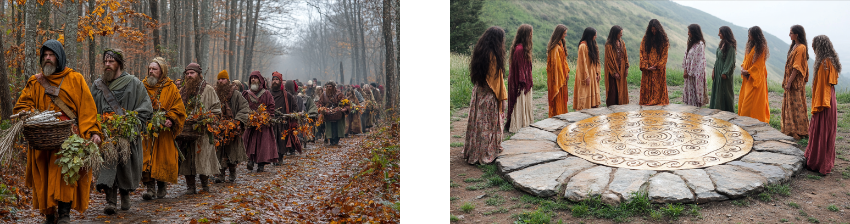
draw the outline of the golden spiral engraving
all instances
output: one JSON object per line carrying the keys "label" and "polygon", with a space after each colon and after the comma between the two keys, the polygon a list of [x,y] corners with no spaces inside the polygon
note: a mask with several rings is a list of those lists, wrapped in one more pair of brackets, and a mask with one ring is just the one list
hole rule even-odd
{"label": "golden spiral engraving", "polygon": [[751,150],[753,142],[751,135],[741,128],[726,121],[695,114],[660,110],[644,110],[596,116],[571,124],[560,132],[557,142],[562,149],[572,154],[598,164],[635,169],[666,170],[701,168],[724,163],[738,158],[746,154]]}

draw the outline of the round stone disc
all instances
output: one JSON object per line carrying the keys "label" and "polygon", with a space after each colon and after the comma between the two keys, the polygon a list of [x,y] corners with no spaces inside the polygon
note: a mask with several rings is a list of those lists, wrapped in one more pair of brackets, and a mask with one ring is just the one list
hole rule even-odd
{"label": "round stone disc", "polygon": [[571,154],[601,165],[633,169],[654,170],[669,170],[702,168],[725,163],[736,159],[749,153],[753,144],[752,135],[738,126],[723,120],[695,114],[660,110],[645,110],[641,111],[622,112],[588,118],[572,124],[563,129],[556,140],[561,148]]}

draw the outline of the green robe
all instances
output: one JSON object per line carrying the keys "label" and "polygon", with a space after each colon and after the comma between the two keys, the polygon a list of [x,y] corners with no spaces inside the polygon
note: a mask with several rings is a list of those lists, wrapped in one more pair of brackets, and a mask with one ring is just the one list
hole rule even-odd
{"label": "green robe", "polygon": [[[141,141],[141,134],[135,139],[130,139],[130,148],[132,152],[127,163],[121,162],[120,158],[117,162],[109,163],[104,163],[104,167],[100,171],[97,178],[96,189],[100,190],[109,187],[117,186],[121,189],[126,190],[134,190],[137,188],[142,176],[143,151]],[[141,121],[140,131],[152,116],[152,104],[148,95],[147,90],[142,82],[134,76],[124,73],[107,85],[118,103],[126,112],[133,111],[138,112],[137,118]],[[92,95],[96,104],[98,114],[103,114],[107,112],[115,112],[105,99],[102,91],[93,84],[90,86]]]}
{"label": "green robe", "polygon": [[[227,167],[228,164],[237,164],[241,162],[248,161],[248,158],[246,152],[246,147],[240,134],[236,137],[228,144],[220,147],[216,152],[221,168]],[[237,89],[234,89],[233,93],[229,102],[229,105],[235,119],[241,122],[243,125],[248,123],[249,117],[252,111],[248,105],[248,102]]]}
{"label": "green robe", "polygon": [[[735,107],[733,85],[733,74],[736,63],[736,49],[732,47],[728,47],[724,52],[720,47],[716,50],[717,60],[715,61],[714,68],[713,81],[710,102],[709,108],[727,111],[735,113]],[[722,79],[722,74],[726,74],[727,79]]]}

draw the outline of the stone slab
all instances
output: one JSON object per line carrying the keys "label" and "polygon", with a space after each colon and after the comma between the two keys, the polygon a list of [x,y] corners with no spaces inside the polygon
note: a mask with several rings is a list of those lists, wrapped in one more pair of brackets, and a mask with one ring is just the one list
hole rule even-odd
{"label": "stone slab", "polygon": [[786,171],[781,168],[777,166],[764,164],[760,163],[751,163],[739,161],[734,161],[727,164],[746,168],[756,172],[767,180],[767,184],[778,184],[786,181],[790,179],[791,173],[790,171]]}
{"label": "stone slab", "polygon": [[641,191],[642,186],[648,181],[651,176],[658,172],[651,170],[637,170],[622,168],[617,168],[614,174],[613,180],[611,182],[608,187],[608,190],[622,198],[623,200],[628,201],[632,199],[632,192],[636,192]]}
{"label": "stone slab", "polygon": [[661,172],[649,179],[649,186],[648,191],[650,200],[654,203],[686,203],[694,201],[694,195],[686,185],[685,181],[677,175],[665,172]]}
{"label": "stone slab", "polygon": [[[610,173],[614,170],[610,167],[602,166],[596,166],[581,172],[570,178],[565,190],[564,197],[573,201],[580,201],[589,198],[593,196],[602,194],[610,179]],[[570,157],[574,159],[579,157]]]}
{"label": "stone slab", "polygon": [[562,128],[568,125],[570,123],[565,122],[562,120],[555,118],[548,118],[543,120],[542,120],[535,123],[531,124],[532,127],[536,127],[543,130],[550,132],[552,132]]}
{"label": "stone slab", "polygon": [[538,197],[550,197],[556,195],[559,187],[565,179],[580,171],[595,165],[583,159],[576,157],[569,157],[564,159],[532,166],[509,173],[505,175],[506,179],[513,184],[516,188]]}
{"label": "stone slab", "polygon": [[757,119],[745,116],[739,116],[729,121],[730,122],[738,126],[742,127],[763,126],[768,126],[768,124]]}
{"label": "stone slab", "polygon": [[760,143],[753,146],[753,149],[757,151],[771,152],[795,156],[804,156],[805,152],[796,147],[792,145],[776,141],[765,141],[767,142]]}
{"label": "stone slab", "polygon": [[724,200],[726,197],[719,194],[715,191],[715,187],[709,176],[704,169],[689,169],[685,170],[677,170],[672,173],[680,176],[686,182],[688,186],[696,195],[695,202],[700,203],[704,202],[720,200]]}
{"label": "stone slab", "polygon": [[770,126],[751,126],[749,127],[743,127],[744,131],[745,130],[752,135],[754,135],[760,132],[775,131],[777,130]]}
{"label": "stone slab", "polygon": [[553,152],[564,151],[555,143],[550,141],[544,140],[509,140],[501,143],[503,150],[499,155],[499,157],[520,154],[532,153],[545,152]]}
{"label": "stone slab", "polygon": [[663,110],[678,112],[681,112],[692,113],[699,109],[699,108],[694,106],[682,104],[669,104],[665,106],[664,105]]}
{"label": "stone slab", "polygon": [[715,185],[716,191],[730,198],[739,198],[743,197],[747,194],[753,193],[762,190],[765,182],[763,177],[738,166],[726,165],[719,165],[706,168],[705,171],[708,173]]}
{"label": "stone slab", "polygon": [[699,108],[698,110],[693,113],[696,114],[703,116],[708,116],[719,112],[722,111],[717,109],[703,108]]}
{"label": "stone slab", "polygon": [[579,111],[593,116],[605,115],[613,113],[614,112],[606,107],[600,107],[598,108],[592,108]]}
{"label": "stone slab", "polygon": [[568,153],[561,151],[556,151],[552,152],[547,152],[531,153],[514,155],[499,157],[496,161],[498,167],[501,172],[507,173],[534,165],[549,162],[556,160],[566,159],[568,157]]}
{"label": "stone slab", "polygon": [[752,135],[755,142],[756,141],[780,141],[778,140],[794,141],[794,138],[786,135],[781,132],[777,130],[773,129],[774,130],[770,130],[760,131],[754,135]]}
{"label": "stone slab", "polygon": [[584,113],[578,112],[569,112],[571,113],[567,113],[555,116],[555,118],[561,119],[571,123],[576,122],[592,117],[592,116],[589,115]]}
{"label": "stone slab", "polygon": [[740,161],[754,163],[760,163],[780,166],[781,167],[794,173],[798,172],[801,168],[805,157],[799,156],[795,156],[776,153],[768,152],[750,152],[749,154],[740,159]]}
{"label": "stone slab", "polygon": [[625,112],[638,111],[641,109],[640,105],[630,104],[626,104],[628,105],[614,105],[607,107],[615,113],[621,112]]}
{"label": "stone slab", "polygon": [[515,134],[511,138],[511,140],[544,140],[554,142],[556,142],[558,136],[553,133],[545,131],[537,128],[531,127],[526,127],[521,129]]}
{"label": "stone slab", "polygon": [[734,118],[738,117],[738,115],[737,114],[726,111],[722,111],[709,116],[712,117],[722,120],[728,121]]}
{"label": "stone slab", "polygon": [[664,106],[647,106],[641,105],[641,110],[662,110]]}

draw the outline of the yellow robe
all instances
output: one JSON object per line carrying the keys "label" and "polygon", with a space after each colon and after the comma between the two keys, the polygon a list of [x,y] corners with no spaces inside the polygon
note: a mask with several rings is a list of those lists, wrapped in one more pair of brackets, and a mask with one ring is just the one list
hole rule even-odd
{"label": "yellow robe", "polygon": [[770,116],[767,85],[767,73],[765,65],[765,53],[760,54],[758,58],[754,61],[753,60],[755,49],[753,49],[747,53],[743,62],[742,69],[747,70],[749,74],[749,78],[743,78],[742,86],[740,91],[738,104],[739,108],[738,115],[743,116],[748,116],[759,120],[763,122],[769,122]]}
{"label": "yellow robe", "polygon": [[548,116],[551,117],[566,113],[568,112],[568,84],[570,68],[566,60],[567,54],[562,46],[559,45],[548,51],[547,70],[548,99],[549,111]]}
{"label": "yellow robe", "polygon": [[[84,169],[79,171],[80,178],[74,185],[67,185],[62,178],[61,167],[54,163],[60,156],[55,155],[56,151],[47,151],[28,149],[27,156],[26,185],[32,189],[33,197],[32,207],[39,210],[43,214],[52,214],[59,201],[72,203],[72,209],[82,213],[88,208],[92,175],[90,171]],[[70,68],[65,68],[64,70],[44,78],[47,82],[54,86],[58,86],[62,82],[59,97],[77,116],[79,129],[81,137],[88,139],[94,134],[102,135],[100,125],[96,120],[96,105],[89,88],[81,74]],[[48,110],[61,111],[51,100],[35,77],[31,75],[12,112],[17,113],[24,110],[36,109],[42,111]]]}
{"label": "yellow robe", "polygon": [[827,109],[835,105],[830,105],[831,97],[834,85],[837,85],[838,74],[834,68],[831,60],[826,59],[822,61],[820,66],[814,77],[812,88],[812,114],[818,113]]}
{"label": "yellow robe", "polygon": [[[576,111],[590,108],[598,106],[601,104],[600,91],[599,86],[600,68],[599,61],[595,64],[591,62],[588,53],[588,48],[586,43],[582,42],[579,46],[578,51],[578,56],[576,64],[576,79],[574,83],[574,95],[573,107]],[[589,84],[585,84],[584,80],[589,80]]]}
{"label": "yellow robe", "polygon": [[808,129],[809,122],[807,114],[807,98],[805,88],[805,84],[808,80],[808,66],[806,54],[807,50],[806,46],[802,44],[798,44],[788,55],[785,67],[785,72],[782,86],[789,85],[790,78],[794,70],[800,72],[790,84],[791,88],[784,91],[781,112],[781,131],[782,133],[798,139],[808,136]]}
{"label": "yellow robe", "polygon": [[178,149],[174,143],[176,137],[181,131],[187,116],[179,91],[175,84],[166,76],[165,79],[161,80],[154,86],[149,86],[146,81],[147,77],[144,82],[148,95],[152,97],[152,102],[155,111],[160,110],[166,111],[166,117],[172,121],[171,131],[160,132],[156,139],[145,138],[143,141],[143,172],[150,172],[150,178],[166,182],[177,183],[178,171]]}

